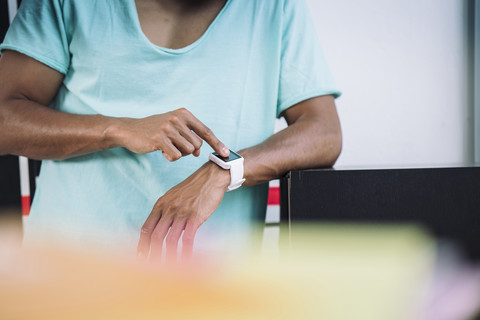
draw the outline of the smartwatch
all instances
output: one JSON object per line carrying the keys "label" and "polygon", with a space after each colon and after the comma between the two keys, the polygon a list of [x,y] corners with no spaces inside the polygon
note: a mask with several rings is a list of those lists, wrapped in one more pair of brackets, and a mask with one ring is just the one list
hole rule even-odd
{"label": "smartwatch", "polygon": [[230,170],[230,183],[227,191],[231,191],[237,189],[242,185],[245,180],[243,177],[244,171],[244,158],[235,152],[231,151],[228,157],[221,157],[218,153],[214,152],[209,155],[209,160],[213,162],[222,168],[226,170]]}

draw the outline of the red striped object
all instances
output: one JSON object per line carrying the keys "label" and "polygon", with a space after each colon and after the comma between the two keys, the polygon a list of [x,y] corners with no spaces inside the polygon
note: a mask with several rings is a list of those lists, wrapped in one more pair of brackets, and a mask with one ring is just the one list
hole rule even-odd
{"label": "red striped object", "polygon": [[25,218],[29,215],[30,211],[30,201],[31,199],[30,192],[29,169],[28,160],[26,157],[20,156],[19,159],[20,178],[21,196],[22,214]]}
{"label": "red striped object", "polygon": [[29,195],[27,196],[23,196],[22,195],[21,200],[22,216],[29,216],[30,210],[30,206],[31,200]]}
{"label": "red striped object", "polygon": [[269,190],[268,201],[268,205],[280,205],[280,188],[278,187],[270,187]]}

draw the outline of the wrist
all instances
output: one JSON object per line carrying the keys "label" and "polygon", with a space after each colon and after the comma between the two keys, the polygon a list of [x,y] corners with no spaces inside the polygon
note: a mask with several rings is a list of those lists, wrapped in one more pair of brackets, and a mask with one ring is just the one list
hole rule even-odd
{"label": "wrist", "polygon": [[230,149],[230,153],[228,157],[224,157],[215,152],[209,155],[209,160],[217,165],[221,169],[229,172],[230,180],[227,190],[232,191],[237,189],[242,186],[245,181],[244,176],[244,161],[243,157]]}
{"label": "wrist", "polygon": [[103,132],[103,141],[106,149],[118,147],[124,147],[126,143],[124,143],[127,130],[126,129],[126,122],[129,118],[111,118],[107,117],[108,122]]}
{"label": "wrist", "polygon": [[212,185],[217,186],[226,192],[230,183],[230,174],[229,170],[225,170],[219,167],[215,164],[209,161],[209,162],[205,163],[203,167],[204,171],[206,172],[208,176],[208,180],[210,181]]}

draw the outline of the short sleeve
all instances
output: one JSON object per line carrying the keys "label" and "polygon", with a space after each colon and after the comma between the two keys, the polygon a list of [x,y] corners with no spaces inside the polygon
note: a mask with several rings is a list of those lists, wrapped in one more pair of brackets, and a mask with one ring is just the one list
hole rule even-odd
{"label": "short sleeve", "polygon": [[66,75],[70,62],[70,57],[65,24],[62,12],[62,5],[59,0],[23,0],[18,12],[7,33],[3,42],[0,46],[0,52],[4,50],[14,50],[31,57],[44,64]]}
{"label": "short sleeve", "polygon": [[313,21],[307,6],[304,0],[285,0],[284,11],[283,26],[281,60],[278,101],[277,104],[277,116],[279,117],[283,111],[300,102],[317,96],[328,95],[333,95],[337,98],[341,94],[336,87],[331,73],[329,69],[315,29]]}

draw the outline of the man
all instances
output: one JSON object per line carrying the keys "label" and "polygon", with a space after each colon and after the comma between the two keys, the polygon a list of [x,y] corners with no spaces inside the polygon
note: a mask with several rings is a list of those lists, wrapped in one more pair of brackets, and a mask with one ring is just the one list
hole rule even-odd
{"label": "man", "polygon": [[[252,1],[230,0],[153,0],[121,1],[25,0],[1,47],[0,72],[0,153],[21,155],[44,160],[25,238],[26,242],[47,237],[57,240],[70,238],[84,242],[118,244],[127,250],[138,241],[137,253],[140,258],[160,259],[164,242],[169,256],[175,256],[180,237],[184,254],[191,254],[195,238],[199,247],[235,250],[236,244],[246,242],[254,223],[264,218],[268,181],[281,177],[287,170],[332,166],[341,151],[341,132],[333,98],[339,95],[329,73],[304,0]],[[209,149],[201,144],[203,139],[221,156],[229,156],[227,147],[244,157],[244,182],[237,190],[226,193],[231,173],[208,160]],[[275,117],[285,116],[289,127],[272,135]]]}

